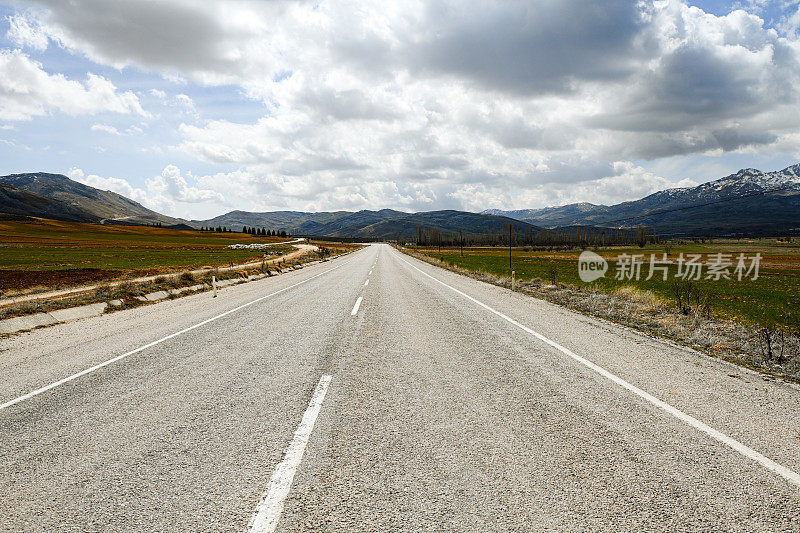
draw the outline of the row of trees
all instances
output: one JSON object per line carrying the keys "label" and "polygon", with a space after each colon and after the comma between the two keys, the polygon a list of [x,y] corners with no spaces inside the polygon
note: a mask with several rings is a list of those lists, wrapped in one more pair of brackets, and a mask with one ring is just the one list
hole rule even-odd
{"label": "row of trees", "polygon": [[233,232],[232,228],[228,228],[224,226],[217,226],[216,228],[214,227],[202,227],[201,226],[200,231],[209,232],[224,233],[228,233]]}
{"label": "row of trees", "polygon": [[543,245],[567,245],[587,247],[592,246],[623,245],[637,245],[642,247],[649,243],[660,243],[660,238],[654,229],[641,225],[630,228],[591,228],[581,227],[571,228],[543,229],[537,232],[534,244]]}
{"label": "row of trees", "polygon": [[272,236],[287,237],[288,233],[284,230],[279,231],[277,230],[268,230],[264,228],[259,228],[243,226],[242,233],[246,233],[251,235],[260,236]]}
{"label": "row of trees", "polygon": [[492,231],[486,230],[482,233],[442,230],[434,226],[418,225],[416,244],[424,246],[576,246],[636,245],[644,246],[648,243],[659,243],[659,238],[655,231],[644,226],[625,228],[568,227],[562,228],[536,230],[532,227],[516,227],[512,225],[505,231]]}
{"label": "row of trees", "polygon": [[[247,234],[258,236],[266,236],[287,237],[288,235],[286,231],[271,230],[267,230],[264,228],[259,228],[243,226],[241,232]],[[232,233],[234,229],[224,226],[219,226],[215,227],[201,227],[200,231],[206,232],[227,233]]]}

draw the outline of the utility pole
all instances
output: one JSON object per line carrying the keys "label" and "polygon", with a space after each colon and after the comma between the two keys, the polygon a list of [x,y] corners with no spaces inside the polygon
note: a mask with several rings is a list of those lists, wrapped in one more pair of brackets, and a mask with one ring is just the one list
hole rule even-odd
{"label": "utility pole", "polygon": [[460,247],[461,255],[463,258],[463,243],[464,245],[463,231],[460,230]]}
{"label": "utility pole", "polygon": [[512,225],[510,222],[509,227],[509,267],[511,270],[512,266]]}

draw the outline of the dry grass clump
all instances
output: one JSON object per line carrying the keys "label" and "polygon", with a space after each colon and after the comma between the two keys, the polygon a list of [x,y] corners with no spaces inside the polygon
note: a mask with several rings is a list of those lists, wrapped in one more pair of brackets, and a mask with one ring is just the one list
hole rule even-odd
{"label": "dry grass clump", "polygon": [[23,315],[32,314],[43,311],[41,304],[37,302],[23,302],[13,306],[0,309],[0,319],[10,318]]}
{"label": "dry grass clump", "polygon": [[112,299],[113,295],[116,290],[116,288],[106,284],[97,287],[94,291],[94,296],[98,299]]}
{"label": "dry grass clump", "polygon": [[130,282],[125,282],[116,286],[115,296],[118,298],[130,297],[135,296],[141,294],[141,288],[135,284]]}
{"label": "dry grass clump", "polygon": [[666,306],[666,302],[649,290],[644,290],[631,286],[624,286],[614,290],[613,295],[643,306],[644,310],[652,312],[660,310]]}

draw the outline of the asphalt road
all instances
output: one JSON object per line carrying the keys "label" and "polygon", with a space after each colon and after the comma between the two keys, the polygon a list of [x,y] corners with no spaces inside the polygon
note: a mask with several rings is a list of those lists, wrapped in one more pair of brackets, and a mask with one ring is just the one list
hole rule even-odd
{"label": "asphalt road", "polygon": [[0,341],[0,509],[1,531],[534,531],[800,531],[800,388],[534,299],[432,267],[379,244],[339,259],[221,291],[216,300],[207,293],[39,330]]}

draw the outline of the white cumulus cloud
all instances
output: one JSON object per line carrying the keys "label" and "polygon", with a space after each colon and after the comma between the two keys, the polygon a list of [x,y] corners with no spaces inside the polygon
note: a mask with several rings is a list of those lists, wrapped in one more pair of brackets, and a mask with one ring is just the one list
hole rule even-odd
{"label": "white cumulus cloud", "polygon": [[119,92],[113,83],[102,77],[89,73],[85,82],[70,80],[61,74],[50,74],[45,71],[40,63],[32,60],[19,50],[0,50],[0,120],[28,120],[32,117],[45,114],[52,110],[58,110],[69,115],[94,114],[102,112],[109,112],[147,116],[135,94],[129,91]]}
{"label": "white cumulus cloud", "polygon": [[6,35],[9,40],[21,47],[26,47],[34,50],[41,51],[45,50],[48,46],[49,42],[47,35],[42,30],[35,21],[25,14],[8,17],[9,29]]}
{"label": "white cumulus cloud", "polygon": [[[99,189],[112,191],[134,200],[149,208],[159,212],[175,216],[182,216],[187,204],[196,204],[208,202],[225,202],[224,196],[219,192],[190,185],[182,175],[180,169],[173,165],[168,165],[163,170],[161,174],[147,179],[143,188],[132,186],[129,181],[121,178],[103,177],[93,174],[86,174],[82,169],[74,167],[68,172],[68,176],[74,180]],[[191,181],[195,179],[190,176]]]}
{"label": "white cumulus cloud", "polygon": [[103,124],[94,124],[90,127],[91,131],[102,132],[118,136],[122,134],[114,127],[109,125]]}

